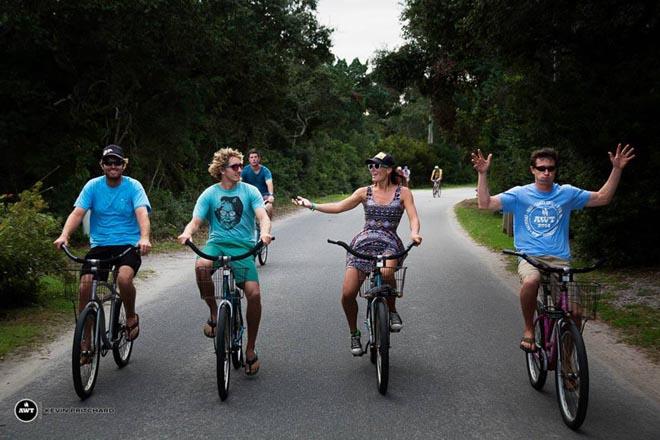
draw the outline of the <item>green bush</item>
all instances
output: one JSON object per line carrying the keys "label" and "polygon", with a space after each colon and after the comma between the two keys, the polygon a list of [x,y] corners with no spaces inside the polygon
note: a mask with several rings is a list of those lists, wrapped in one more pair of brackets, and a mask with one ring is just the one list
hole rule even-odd
{"label": "green bush", "polygon": [[59,226],[56,219],[44,213],[47,205],[40,194],[41,183],[37,183],[34,187],[21,193],[18,201],[11,204],[6,203],[0,217],[0,308],[19,306],[35,302],[37,298],[39,277],[44,274],[55,269],[62,260],[52,243],[59,233]]}

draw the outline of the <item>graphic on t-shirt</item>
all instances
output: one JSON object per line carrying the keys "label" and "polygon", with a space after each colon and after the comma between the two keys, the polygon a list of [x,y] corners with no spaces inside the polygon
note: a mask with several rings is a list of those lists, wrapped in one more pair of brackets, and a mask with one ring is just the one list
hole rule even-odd
{"label": "graphic on t-shirt", "polygon": [[239,197],[235,196],[230,197],[226,196],[223,196],[219,207],[214,212],[217,219],[223,228],[228,230],[233,228],[240,222],[243,210],[243,205]]}
{"label": "graphic on t-shirt", "polygon": [[524,216],[525,226],[529,233],[534,237],[543,237],[552,236],[557,230],[563,215],[562,207],[552,201],[539,201],[528,207]]}

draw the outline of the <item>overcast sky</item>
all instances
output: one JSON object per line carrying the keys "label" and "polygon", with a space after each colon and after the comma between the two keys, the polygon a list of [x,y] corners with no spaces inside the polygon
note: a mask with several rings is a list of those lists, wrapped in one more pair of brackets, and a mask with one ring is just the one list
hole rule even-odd
{"label": "overcast sky", "polygon": [[401,36],[402,26],[399,20],[402,8],[398,0],[319,0],[317,7],[319,24],[335,29],[332,35],[333,46],[332,51],[338,58],[345,58],[349,64],[356,56],[363,63],[373,56],[375,51],[381,49],[393,50],[402,45],[403,41]]}

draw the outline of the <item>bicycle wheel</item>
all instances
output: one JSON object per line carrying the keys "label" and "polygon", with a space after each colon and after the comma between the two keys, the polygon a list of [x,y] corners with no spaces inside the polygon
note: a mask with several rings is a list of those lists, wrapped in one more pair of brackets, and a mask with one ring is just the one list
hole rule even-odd
{"label": "bicycle wheel", "polygon": [[389,375],[389,314],[387,305],[382,301],[378,301],[375,308],[375,317],[374,328],[376,333],[374,339],[377,345],[377,357],[376,364],[377,368],[378,388],[379,392],[384,395],[387,391]]}
{"label": "bicycle wheel", "polygon": [[555,372],[557,398],[564,423],[569,427],[574,430],[580,427],[585,419],[588,403],[589,385],[588,364],[586,351],[582,337],[575,323],[571,320],[565,320],[558,329],[557,348],[557,366]]}
{"label": "bicycle wheel", "polygon": [[97,316],[97,310],[93,307],[86,307],[80,315],[77,322],[74,337],[72,353],[72,369],[74,389],[82,401],[91,395],[96,382],[100,357],[101,347],[101,342],[98,334],[96,330]]}
{"label": "bicycle wheel", "polygon": [[268,257],[268,246],[263,246],[258,254],[258,259],[261,266],[265,265]]}
{"label": "bicycle wheel", "polygon": [[217,319],[216,336],[216,363],[218,390],[221,401],[225,401],[228,395],[230,373],[231,343],[231,337],[230,316],[229,307],[222,305],[219,310]]}
{"label": "bicycle wheel", "polygon": [[[234,338],[231,353],[231,358],[234,369],[238,369],[244,366],[244,357],[242,343],[242,332],[243,322],[240,299],[234,304],[233,325],[234,330],[233,334]],[[239,293],[235,294],[240,298]]]}
{"label": "bicycle wheel", "polygon": [[369,346],[370,356],[370,360],[372,364],[376,365],[377,361],[377,346],[375,336],[376,332],[374,326],[373,318],[371,318],[371,308],[369,303],[367,307],[367,319],[370,325]]}
{"label": "bicycle wheel", "polygon": [[126,326],[127,321],[125,308],[123,303],[119,297],[115,301],[115,305],[112,324],[113,331],[112,336],[112,347],[113,357],[118,367],[122,368],[128,364],[132,351],[133,341],[127,341],[127,333]]}
{"label": "bicycle wheel", "polygon": [[433,187],[433,196],[434,198],[438,197],[439,192],[439,188],[437,184],[434,184]]}
{"label": "bicycle wheel", "polygon": [[533,353],[526,353],[526,363],[529,380],[533,388],[537,390],[541,390],[546,382],[547,376],[547,361],[544,349],[545,345],[545,337],[542,322],[539,318],[536,311],[534,315],[535,329],[535,335],[537,350]]}

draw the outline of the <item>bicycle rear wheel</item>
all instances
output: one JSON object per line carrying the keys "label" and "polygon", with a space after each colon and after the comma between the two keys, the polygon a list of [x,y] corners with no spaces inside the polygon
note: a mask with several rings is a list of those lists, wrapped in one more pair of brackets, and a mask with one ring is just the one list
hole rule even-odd
{"label": "bicycle rear wheel", "polygon": [[375,340],[377,347],[377,357],[376,361],[378,385],[378,389],[381,394],[386,394],[388,386],[389,374],[389,339],[390,334],[389,325],[389,315],[388,308],[384,301],[377,301],[375,308],[374,324],[375,336]]}
{"label": "bicycle rear wheel", "polygon": [[589,384],[588,361],[583,339],[573,320],[568,319],[563,321],[558,330],[557,347],[557,366],[555,372],[557,398],[564,423],[570,428],[575,430],[581,426],[585,419],[588,404]]}
{"label": "bicycle rear wheel", "polygon": [[265,265],[267,261],[268,255],[268,246],[266,245],[264,246],[263,246],[258,254],[258,259],[261,266]]}
{"label": "bicycle rear wheel", "polygon": [[433,187],[433,197],[435,198],[439,196],[439,186],[436,184],[434,184]]}
{"label": "bicycle rear wheel", "polygon": [[218,390],[221,401],[226,400],[229,388],[231,349],[231,324],[229,308],[227,305],[222,305],[219,310],[217,319],[216,336],[216,365]]}
{"label": "bicycle rear wheel", "polygon": [[526,361],[528,377],[533,388],[537,390],[541,390],[546,382],[547,376],[547,361],[544,349],[545,345],[545,338],[542,320],[539,319],[537,311],[534,315],[535,331],[535,337],[537,349],[534,353],[526,353]]}
{"label": "bicycle rear wheel", "polygon": [[[242,334],[243,322],[240,299],[238,299],[234,304],[233,324],[234,332],[233,330],[234,339],[231,352],[231,358],[234,369],[238,369],[244,366],[244,357],[242,343]],[[240,298],[240,294],[236,291],[235,295]]]}
{"label": "bicycle rear wheel", "polygon": [[97,316],[97,310],[93,307],[86,307],[80,315],[77,322],[74,337],[72,353],[72,371],[74,387],[77,394],[82,401],[91,395],[94,388],[97,377],[101,348],[101,343],[100,338],[96,330]]}
{"label": "bicycle rear wheel", "polygon": [[127,324],[126,311],[123,303],[120,298],[116,298],[112,326],[113,330],[112,339],[113,343],[112,350],[115,362],[119,368],[122,368],[128,364],[132,351],[133,341],[127,341],[127,332],[126,328]]}

